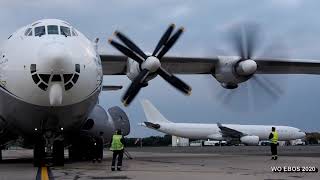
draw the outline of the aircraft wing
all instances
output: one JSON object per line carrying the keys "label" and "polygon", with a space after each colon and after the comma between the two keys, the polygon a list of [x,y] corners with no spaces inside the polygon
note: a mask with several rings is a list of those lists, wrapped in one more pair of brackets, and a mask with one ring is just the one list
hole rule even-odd
{"label": "aircraft wing", "polygon": [[257,71],[256,73],[261,74],[320,74],[320,60],[315,60],[295,59],[286,59],[266,58],[256,58],[255,60],[258,66]]}
{"label": "aircraft wing", "polygon": [[[254,58],[258,66],[256,73],[261,74],[320,74],[320,60],[289,59],[265,58]],[[175,74],[211,74],[220,59],[217,57],[208,58],[196,57],[163,57],[161,60],[162,67],[168,71]],[[104,75],[125,75],[127,70],[127,57],[120,55],[100,55],[102,63],[103,71]]]}
{"label": "aircraft wing", "polygon": [[218,126],[223,137],[239,138],[240,137],[244,136],[245,134],[241,132],[236,130],[222,125],[223,124],[217,123]]}
{"label": "aircraft wing", "polygon": [[[218,60],[218,58],[202,58],[182,57],[163,57],[161,60],[161,64],[163,68],[164,68],[168,71],[175,74],[211,74],[212,71]],[[126,74],[127,62],[127,58],[126,56],[118,55],[100,55],[100,56],[102,63],[103,71],[104,75],[124,75]]]}

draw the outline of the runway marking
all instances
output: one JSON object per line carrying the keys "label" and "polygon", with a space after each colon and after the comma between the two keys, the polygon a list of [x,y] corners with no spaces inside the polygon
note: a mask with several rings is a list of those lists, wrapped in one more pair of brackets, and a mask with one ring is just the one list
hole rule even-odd
{"label": "runway marking", "polygon": [[50,169],[51,168],[49,168],[45,166],[41,167],[39,167],[36,178],[36,180],[54,180],[53,175],[52,177],[52,173]]}

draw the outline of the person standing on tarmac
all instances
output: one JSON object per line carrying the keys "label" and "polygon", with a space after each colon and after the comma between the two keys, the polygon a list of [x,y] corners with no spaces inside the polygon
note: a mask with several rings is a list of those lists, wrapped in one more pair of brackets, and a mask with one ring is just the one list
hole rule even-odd
{"label": "person standing on tarmac", "polygon": [[272,160],[277,160],[278,156],[277,158],[277,153],[278,137],[278,132],[277,132],[275,127],[272,127],[272,131],[269,136],[270,141],[271,141],[270,145],[271,145]]}
{"label": "person standing on tarmac", "polygon": [[111,169],[113,171],[115,171],[116,158],[118,157],[117,168],[118,171],[121,171],[123,155],[124,151],[124,139],[123,137],[120,129],[118,129],[114,135],[113,134],[110,150],[113,151],[113,155]]}

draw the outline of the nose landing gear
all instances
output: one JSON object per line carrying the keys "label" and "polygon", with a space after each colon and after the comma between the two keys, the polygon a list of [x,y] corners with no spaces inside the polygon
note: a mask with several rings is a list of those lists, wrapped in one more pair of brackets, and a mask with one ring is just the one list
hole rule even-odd
{"label": "nose landing gear", "polygon": [[64,164],[64,142],[63,135],[61,131],[57,131],[53,132],[54,131],[47,130],[47,131],[36,133],[34,149],[34,165],[35,167],[48,166],[63,166]]}
{"label": "nose landing gear", "polygon": [[2,146],[0,144],[0,163],[2,160]]}

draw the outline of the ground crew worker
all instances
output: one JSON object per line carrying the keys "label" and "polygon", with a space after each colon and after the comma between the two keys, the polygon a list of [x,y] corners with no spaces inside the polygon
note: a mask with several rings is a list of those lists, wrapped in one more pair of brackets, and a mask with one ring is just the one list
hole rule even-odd
{"label": "ground crew worker", "polygon": [[120,171],[121,171],[123,155],[124,151],[124,139],[122,135],[120,128],[119,131],[118,129],[114,135],[113,134],[110,150],[113,151],[113,157],[112,161],[111,170],[114,171],[115,169],[116,159],[118,155],[117,170]]}
{"label": "ground crew worker", "polygon": [[271,159],[273,160],[277,160],[278,156],[277,158],[277,152],[278,138],[278,134],[275,128],[276,127],[272,127],[272,131],[269,136],[271,149],[272,157]]}

